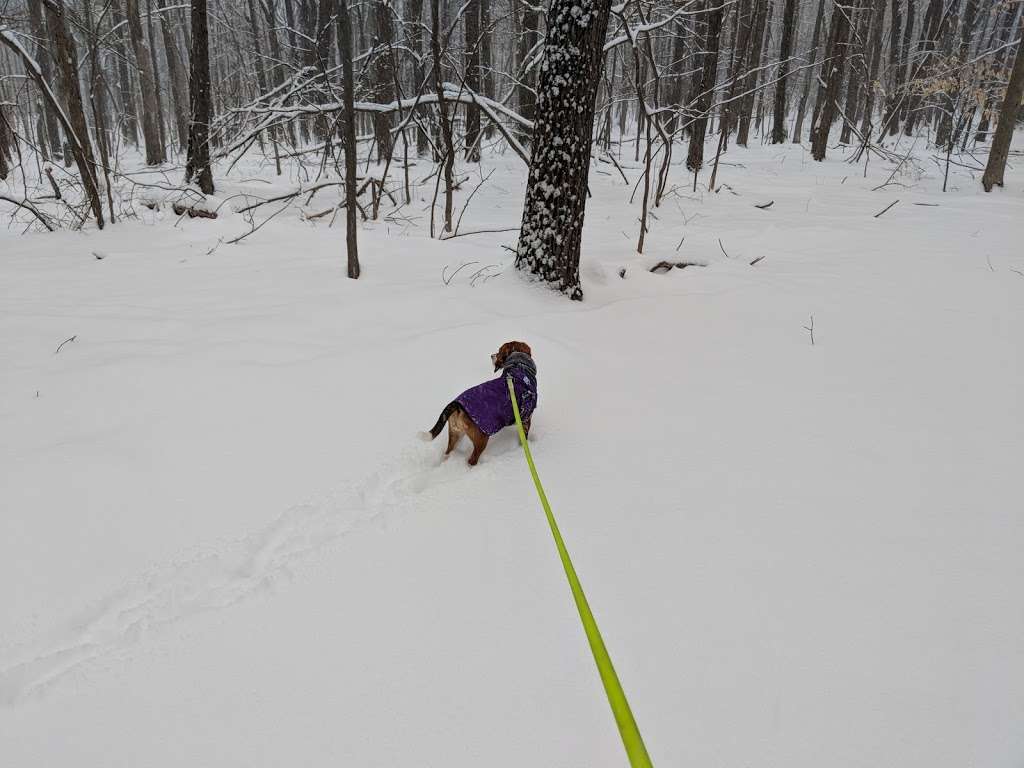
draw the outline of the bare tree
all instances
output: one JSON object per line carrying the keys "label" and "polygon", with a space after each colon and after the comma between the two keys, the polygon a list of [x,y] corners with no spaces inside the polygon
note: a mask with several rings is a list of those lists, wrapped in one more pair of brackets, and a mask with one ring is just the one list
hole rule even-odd
{"label": "bare tree", "polygon": [[[444,232],[452,232],[453,185],[454,146],[452,138],[452,128],[449,119],[441,74],[441,65],[442,57],[440,37],[439,0],[431,0],[431,40],[434,63],[433,67],[444,155],[442,159],[445,187],[445,199]],[[431,234],[433,237],[433,218],[431,218]]]}
{"label": "bare tree", "polygon": [[[375,34],[373,41],[373,60],[371,72],[374,99],[386,104],[395,98],[394,84],[389,51],[394,42],[393,26],[391,18],[392,9],[390,3],[383,0],[373,0],[372,6]],[[393,145],[391,130],[391,116],[386,113],[379,113],[374,116],[374,133],[379,161],[384,162],[391,156]]]}
{"label": "bare tree", "polygon": [[[695,116],[691,124],[691,131],[686,164],[688,169],[695,172],[699,171],[703,165],[704,144],[709,113],[711,108],[717,77],[719,49],[723,6],[719,4],[708,9],[706,29],[703,41],[703,58],[701,74],[693,109]],[[716,0],[707,0],[709,5]]]}
{"label": "bare tree", "polygon": [[[481,91],[480,52],[480,7],[489,0],[469,0],[466,6],[464,16],[465,80],[467,88],[477,93]],[[480,157],[479,145],[481,128],[480,107],[474,103],[466,106],[465,151],[466,160],[479,163]]]}
{"label": "bare tree", "polygon": [[555,286],[575,301],[583,298],[579,275],[580,246],[586,201],[595,102],[611,0],[551,0],[547,17],[547,38],[538,87],[537,109],[533,135],[533,147],[515,266]]}
{"label": "bare tree", "polygon": [[779,144],[785,141],[786,89],[789,65],[788,61],[792,54],[792,49],[797,8],[797,0],[785,0],[783,15],[783,28],[779,59],[779,69],[774,100],[774,110],[772,136],[772,143]]}
{"label": "bare tree", "polygon": [[342,130],[345,147],[345,182],[347,273],[349,278],[358,279],[361,271],[358,256],[356,209],[357,205],[356,170],[356,143],[354,101],[354,81],[352,57],[351,22],[347,0],[338,0],[340,49],[343,73],[343,91],[344,110],[342,121]]}
{"label": "bare tree", "polygon": [[792,138],[793,143],[800,143],[802,135],[802,129],[814,73],[816,69],[814,62],[817,56],[827,0],[819,0],[818,10],[816,16],[809,55],[810,63],[805,71],[803,88],[797,111]]}
{"label": "bare tree", "polygon": [[1024,17],[1020,25],[1021,42],[1018,43],[1016,56],[1000,112],[998,124],[994,135],[988,160],[981,184],[986,192],[990,192],[993,186],[1004,186],[1004,173],[1013,132],[1024,91]]}
{"label": "bare tree", "polygon": [[209,136],[212,113],[210,78],[207,0],[191,0],[192,47],[190,61],[190,117],[187,164],[185,178],[187,182],[194,180],[205,194],[211,194],[215,191],[210,163]]}
{"label": "bare tree", "polygon": [[819,109],[816,122],[812,130],[812,157],[817,161],[824,161],[830,131],[839,110],[838,102],[845,65],[848,38],[850,27],[850,14],[855,8],[851,6],[842,6],[837,2],[832,16],[830,36],[823,65],[823,83],[819,91],[818,102]]}
{"label": "bare tree", "polygon": [[137,0],[126,0],[126,12],[129,37],[134,54],[137,72],[139,77],[143,108],[141,118],[147,165],[157,165],[165,162],[166,154],[161,135],[161,129],[158,118],[160,111],[157,100],[158,95],[154,69],[154,61],[145,39]]}

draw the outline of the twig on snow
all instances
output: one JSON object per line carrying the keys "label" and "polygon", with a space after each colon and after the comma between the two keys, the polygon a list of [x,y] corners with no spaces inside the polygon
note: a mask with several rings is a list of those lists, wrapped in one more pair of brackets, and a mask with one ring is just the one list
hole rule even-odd
{"label": "twig on snow", "polygon": [[471,262],[465,262],[453,272],[451,276],[445,276],[449,265],[445,265],[442,270],[442,280],[445,285],[450,285],[453,278],[464,268],[478,263],[476,260]]}
{"label": "twig on snow", "polygon": [[74,342],[78,335],[74,335],[63,341],[56,349],[54,355],[60,352],[63,346],[70,342]]}
{"label": "twig on snow", "polygon": [[885,208],[873,216],[875,218],[879,218],[895,205],[901,201],[897,199],[890,204]]}

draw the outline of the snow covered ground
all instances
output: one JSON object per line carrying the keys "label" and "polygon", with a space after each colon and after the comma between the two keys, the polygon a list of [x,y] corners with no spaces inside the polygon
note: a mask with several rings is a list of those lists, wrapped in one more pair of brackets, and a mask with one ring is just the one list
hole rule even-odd
{"label": "snow covered ground", "polygon": [[[625,758],[514,433],[500,434],[475,470],[414,439],[455,393],[489,376],[488,355],[509,338],[529,341],[539,366],[540,400],[532,438],[538,467],[656,766],[1018,768],[1024,760],[1024,492],[1024,170],[1010,169],[1007,188],[987,196],[962,168],[942,194],[942,171],[929,158],[882,190],[891,166],[814,163],[798,145],[729,151],[719,194],[691,193],[684,168],[653,223],[644,256],[634,254],[639,206],[611,165],[592,174],[583,259],[585,303],[573,303],[522,280],[509,266],[513,231],[432,242],[425,233],[432,182],[395,218],[362,226],[363,280],[344,278],[343,230],[287,212],[236,246],[223,242],[247,231],[237,192],[271,196],[290,184],[242,167],[217,193],[227,201],[217,221],[177,219],[167,210],[96,233],[0,234],[0,758],[4,767],[392,766],[624,766]],[[517,226],[525,171],[513,156],[486,161],[493,175],[470,202],[461,231]],[[656,276],[646,269],[661,258],[708,263]],[[457,210],[480,178],[466,167]],[[322,211],[335,197],[320,195],[307,210]]]}

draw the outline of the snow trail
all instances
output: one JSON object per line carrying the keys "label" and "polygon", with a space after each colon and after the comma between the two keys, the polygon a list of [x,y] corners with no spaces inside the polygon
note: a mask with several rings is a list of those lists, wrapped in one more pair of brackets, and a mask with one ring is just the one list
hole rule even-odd
{"label": "snow trail", "polygon": [[[226,544],[203,544],[187,555],[156,567],[96,603],[52,633],[46,642],[30,642],[15,661],[0,658],[0,705],[11,706],[36,695],[44,695],[65,678],[86,669],[92,662],[134,646],[151,634],[204,613],[222,610],[272,589],[292,578],[292,567],[341,538],[376,522],[386,523],[394,509],[404,515],[417,494],[425,489],[429,475],[438,470],[438,452],[419,445],[405,450],[361,482],[344,485],[315,500],[295,505],[261,528]],[[453,455],[451,465],[462,465],[458,455]]]}

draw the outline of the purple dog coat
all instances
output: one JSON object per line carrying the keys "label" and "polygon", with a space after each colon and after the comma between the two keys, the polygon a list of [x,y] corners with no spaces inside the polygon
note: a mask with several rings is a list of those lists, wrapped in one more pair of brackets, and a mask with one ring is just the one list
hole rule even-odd
{"label": "purple dog coat", "polygon": [[506,380],[508,376],[512,377],[521,418],[525,422],[535,409],[537,402],[536,368],[529,356],[521,353],[514,353],[508,358],[500,377],[488,381],[466,390],[455,399],[482,432],[489,436],[495,434],[505,427],[516,423]]}

